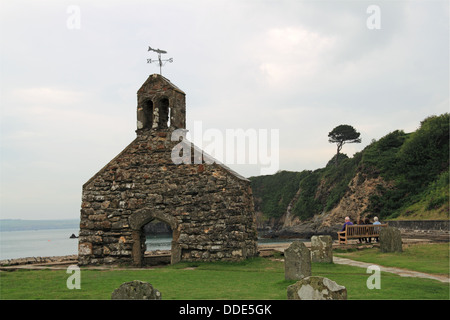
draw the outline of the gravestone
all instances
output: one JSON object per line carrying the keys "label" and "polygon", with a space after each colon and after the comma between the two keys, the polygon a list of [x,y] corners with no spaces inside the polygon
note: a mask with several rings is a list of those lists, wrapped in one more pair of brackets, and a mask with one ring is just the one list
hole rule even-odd
{"label": "gravestone", "polygon": [[285,275],[285,280],[299,280],[303,278],[311,275],[311,255],[310,250],[306,247],[304,243],[296,240],[284,251]]}
{"label": "gravestone", "polygon": [[380,232],[380,237],[379,235],[380,243],[380,251],[385,253],[388,252],[402,252],[402,244],[401,233],[399,229],[391,227],[384,227]]}
{"label": "gravestone", "polygon": [[347,300],[347,292],[346,288],[327,278],[315,276],[311,276],[303,279],[299,281],[292,285],[288,286],[287,291],[287,296],[288,300]]}
{"label": "gravestone", "polygon": [[144,282],[137,280],[132,281],[124,283],[111,294],[111,300],[161,300],[161,293],[157,289],[153,288],[150,283]]}
{"label": "gravestone", "polygon": [[318,236],[311,236],[311,258],[312,262],[327,263],[333,263],[332,240],[331,236],[327,235],[322,235]]}

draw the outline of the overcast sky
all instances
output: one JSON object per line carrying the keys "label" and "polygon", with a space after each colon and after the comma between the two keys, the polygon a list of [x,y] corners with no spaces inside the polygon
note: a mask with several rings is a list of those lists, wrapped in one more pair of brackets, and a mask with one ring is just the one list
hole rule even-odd
{"label": "overcast sky", "polygon": [[[352,125],[361,133],[362,143],[345,145],[342,151],[350,156],[390,132],[399,129],[409,132],[416,130],[425,117],[449,112],[449,1],[301,1],[297,0],[155,1],[39,1],[1,0],[0,14],[1,94],[1,218],[42,219],[66,219],[79,217],[82,185],[134,139],[136,126],[136,92],[149,75],[160,71],[156,64],[147,64],[147,60],[158,56],[147,50],[149,46],[166,50],[165,58],[175,59],[163,67],[162,74],[187,94],[187,129],[192,131],[195,122],[201,122],[203,130],[216,129],[224,133],[226,129],[279,130],[279,170],[301,171],[322,168],[335,154],[335,145],[328,142],[328,132],[341,123]],[[261,175],[261,165],[228,165],[245,177]]]}

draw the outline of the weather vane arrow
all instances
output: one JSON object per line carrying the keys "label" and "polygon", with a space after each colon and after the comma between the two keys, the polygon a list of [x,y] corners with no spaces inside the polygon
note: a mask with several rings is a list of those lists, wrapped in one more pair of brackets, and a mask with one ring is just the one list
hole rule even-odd
{"label": "weather vane arrow", "polygon": [[147,63],[151,63],[156,62],[159,64],[160,69],[160,73],[162,76],[162,66],[163,66],[168,62],[172,63],[173,62],[173,58],[165,59],[161,59],[161,54],[166,54],[167,52],[167,51],[159,49],[154,49],[149,46],[148,49],[148,51],[153,51],[157,53],[158,53],[158,60],[147,59]]}

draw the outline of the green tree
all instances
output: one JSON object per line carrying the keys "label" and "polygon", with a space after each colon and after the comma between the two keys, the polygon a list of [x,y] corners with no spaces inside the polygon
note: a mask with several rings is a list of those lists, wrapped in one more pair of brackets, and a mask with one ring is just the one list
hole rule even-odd
{"label": "green tree", "polygon": [[339,153],[345,143],[361,143],[360,133],[355,130],[352,126],[348,125],[339,125],[332,130],[328,135],[330,143],[337,143],[337,151],[335,161],[336,166],[338,165]]}

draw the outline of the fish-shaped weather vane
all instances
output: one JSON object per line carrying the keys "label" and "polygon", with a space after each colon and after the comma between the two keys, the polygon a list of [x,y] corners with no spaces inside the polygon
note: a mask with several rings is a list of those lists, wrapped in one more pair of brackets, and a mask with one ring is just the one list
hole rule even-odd
{"label": "fish-shaped weather vane", "polygon": [[151,63],[156,62],[159,64],[160,69],[160,73],[162,76],[162,66],[163,66],[168,62],[172,63],[173,62],[173,58],[165,59],[161,59],[161,54],[167,54],[167,51],[159,49],[154,49],[149,46],[148,49],[148,51],[153,51],[157,53],[158,53],[158,60],[153,59],[147,59],[147,63]]}

